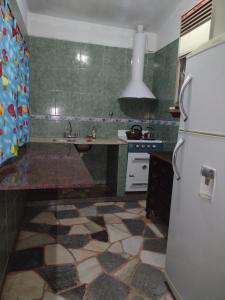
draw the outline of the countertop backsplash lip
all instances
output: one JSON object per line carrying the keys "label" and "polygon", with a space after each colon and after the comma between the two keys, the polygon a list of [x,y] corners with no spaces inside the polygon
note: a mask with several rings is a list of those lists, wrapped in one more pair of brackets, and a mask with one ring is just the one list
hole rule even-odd
{"label": "countertop backsplash lip", "polygon": [[57,116],[51,115],[31,114],[30,118],[34,120],[40,120],[61,121],[66,121],[85,122],[106,123],[123,123],[127,124],[132,123],[149,124],[153,125],[172,126],[176,127],[180,126],[178,121],[164,120],[159,120],[153,119],[149,120],[139,119],[117,118],[96,117],[89,117],[69,116],[65,116],[59,115]]}

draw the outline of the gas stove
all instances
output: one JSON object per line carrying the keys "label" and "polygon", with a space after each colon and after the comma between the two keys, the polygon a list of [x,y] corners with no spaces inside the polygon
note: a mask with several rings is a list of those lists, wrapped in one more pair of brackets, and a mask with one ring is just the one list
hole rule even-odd
{"label": "gas stove", "polygon": [[[145,139],[137,140],[128,140],[126,134],[126,130],[118,130],[118,138],[125,140],[128,144],[128,156],[127,165],[126,184],[125,188],[126,192],[142,192],[147,191],[148,183],[148,179],[149,169],[151,158],[151,152],[163,151],[163,142],[160,140],[143,140]],[[143,134],[146,132],[144,130]]]}
{"label": "gas stove", "polygon": [[[127,139],[126,132],[128,130],[118,130],[118,137],[121,139],[125,140],[128,144],[128,153],[149,153],[155,151],[162,151],[163,147],[163,142],[160,140],[148,140],[144,139],[136,140],[131,140]],[[145,132],[147,131],[143,131],[143,135]]]}

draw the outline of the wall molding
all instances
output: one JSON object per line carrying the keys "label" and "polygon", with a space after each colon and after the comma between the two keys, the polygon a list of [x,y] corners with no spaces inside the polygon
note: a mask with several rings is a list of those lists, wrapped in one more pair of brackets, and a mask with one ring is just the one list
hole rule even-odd
{"label": "wall molding", "polygon": [[31,119],[34,120],[39,120],[60,121],[64,121],[85,122],[106,123],[118,123],[131,124],[135,123],[146,124],[155,125],[168,126],[172,126],[176,127],[179,126],[179,122],[175,121],[163,120],[157,120],[153,119],[149,120],[139,119],[116,118],[110,118],[92,117],[88,117],[68,116],[63,116],[43,115],[37,115],[31,114]]}

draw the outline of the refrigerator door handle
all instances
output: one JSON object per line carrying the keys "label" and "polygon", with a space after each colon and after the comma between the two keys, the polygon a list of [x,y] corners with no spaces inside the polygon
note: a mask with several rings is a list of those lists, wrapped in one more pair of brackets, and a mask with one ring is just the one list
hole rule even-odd
{"label": "refrigerator door handle", "polygon": [[184,108],[183,97],[184,92],[185,90],[192,80],[192,75],[190,74],[189,73],[185,79],[180,91],[179,98],[179,105],[182,117],[185,123],[187,121],[188,117],[188,116]]}
{"label": "refrigerator door handle", "polygon": [[173,169],[175,176],[178,182],[181,178],[180,173],[179,171],[176,163],[177,159],[177,154],[179,150],[183,145],[185,141],[183,138],[180,138],[179,141],[178,141],[173,153],[172,162]]}

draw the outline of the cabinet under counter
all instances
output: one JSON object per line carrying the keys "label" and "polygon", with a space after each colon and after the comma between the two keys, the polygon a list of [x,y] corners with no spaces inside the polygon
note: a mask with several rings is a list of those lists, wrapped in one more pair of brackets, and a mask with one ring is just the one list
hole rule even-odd
{"label": "cabinet under counter", "polygon": [[151,153],[151,159],[149,171],[148,189],[147,198],[146,212],[148,218],[152,218],[156,221],[162,221],[167,224],[169,223],[170,210],[172,193],[173,179],[172,156],[172,152],[159,152],[155,153]]}

